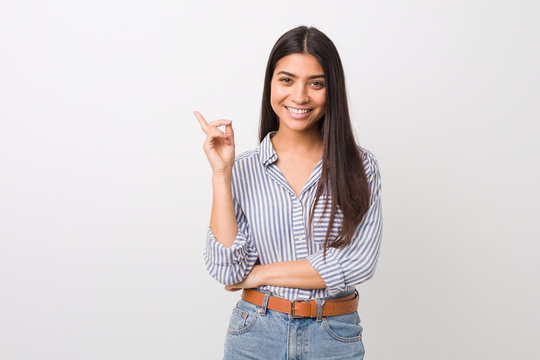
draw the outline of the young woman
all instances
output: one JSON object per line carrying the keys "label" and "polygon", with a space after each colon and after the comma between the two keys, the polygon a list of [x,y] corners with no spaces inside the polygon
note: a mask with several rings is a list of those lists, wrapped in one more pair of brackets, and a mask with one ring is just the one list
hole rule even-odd
{"label": "young woman", "polygon": [[270,54],[266,69],[259,134],[260,145],[255,149],[235,156],[232,122],[224,119],[207,122],[199,112],[194,112],[206,136],[203,148],[212,168],[213,204],[204,257],[209,273],[230,291],[244,290],[232,312],[225,342],[225,359],[362,359],[364,355],[360,319],[357,311],[358,295],[354,285],[364,282],[373,275],[378,257],[382,233],[382,219],[380,198],[381,182],[378,165],[374,155],[355,141],[349,116],[343,68],[337,50],[331,40],[316,28],[301,26],[287,32],[278,39]]}

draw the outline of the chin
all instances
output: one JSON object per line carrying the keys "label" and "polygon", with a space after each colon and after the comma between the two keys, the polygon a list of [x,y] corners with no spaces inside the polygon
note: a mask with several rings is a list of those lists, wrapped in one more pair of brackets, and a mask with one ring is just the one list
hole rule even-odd
{"label": "chin", "polygon": [[282,125],[293,131],[303,132],[308,130],[317,125],[315,124],[300,123],[294,124],[295,123],[291,124],[290,122],[281,122],[280,124],[280,128]]}

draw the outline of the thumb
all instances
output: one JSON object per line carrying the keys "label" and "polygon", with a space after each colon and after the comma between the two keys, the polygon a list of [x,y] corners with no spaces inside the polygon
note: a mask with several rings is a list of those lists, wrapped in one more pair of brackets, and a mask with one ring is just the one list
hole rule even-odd
{"label": "thumb", "polygon": [[234,138],[234,132],[232,128],[232,120],[230,124],[225,125],[225,134],[227,134],[231,135],[232,138]]}

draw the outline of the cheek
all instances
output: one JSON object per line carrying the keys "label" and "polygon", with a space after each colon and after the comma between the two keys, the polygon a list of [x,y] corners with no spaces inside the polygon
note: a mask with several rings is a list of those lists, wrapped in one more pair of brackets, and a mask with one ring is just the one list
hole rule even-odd
{"label": "cheek", "polygon": [[326,96],[325,94],[321,94],[321,95],[317,97],[316,101],[319,106],[323,108],[324,111],[326,104]]}
{"label": "cheek", "polygon": [[271,90],[270,101],[273,107],[275,106],[279,106],[280,104],[286,96],[284,95],[283,91],[274,88],[274,89]]}

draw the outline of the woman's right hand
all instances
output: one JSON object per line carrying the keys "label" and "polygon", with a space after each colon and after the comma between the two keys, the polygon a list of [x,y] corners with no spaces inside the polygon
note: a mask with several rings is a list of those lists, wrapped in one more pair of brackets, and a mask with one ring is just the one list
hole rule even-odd
{"label": "woman's right hand", "polygon": [[[206,135],[206,137],[203,148],[209,161],[214,174],[225,175],[231,175],[235,156],[234,141],[234,133],[232,127],[232,121],[223,119],[212,121],[207,123],[203,116],[197,111],[193,111],[202,129]],[[221,126],[225,124],[225,133],[217,127]]]}

